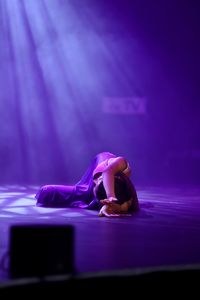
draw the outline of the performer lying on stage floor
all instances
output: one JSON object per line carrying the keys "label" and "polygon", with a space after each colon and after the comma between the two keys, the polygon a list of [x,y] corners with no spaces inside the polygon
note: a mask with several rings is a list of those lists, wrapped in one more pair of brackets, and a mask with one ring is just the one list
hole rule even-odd
{"label": "performer lying on stage floor", "polygon": [[79,207],[88,209],[99,210],[99,216],[111,217],[129,215],[139,209],[139,205],[136,190],[130,178],[131,173],[131,169],[129,164],[124,157],[115,155],[109,152],[101,152],[95,157],[83,176],[82,177],[79,182],[72,186],[66,185],[46,185],[41,187],[36,194],[37,206],[50,207]]}

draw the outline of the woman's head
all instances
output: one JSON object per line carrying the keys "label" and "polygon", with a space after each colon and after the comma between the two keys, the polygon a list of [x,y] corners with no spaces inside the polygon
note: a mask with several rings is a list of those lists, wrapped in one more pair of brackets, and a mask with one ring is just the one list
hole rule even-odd
{"label": "woman's head", "polygon": [[[115,176],[114,186],[115,188],[115,195],[118,200],[118,203],[121,204],[131,199],[131,193],[129,187],[128,187],[126,182],[123,178],[119,176]],[[95,193],[96,197],[99,201],[103,199],[106,199],[107,197],[103,184],[102,180],[101,183],[95,187]]]}

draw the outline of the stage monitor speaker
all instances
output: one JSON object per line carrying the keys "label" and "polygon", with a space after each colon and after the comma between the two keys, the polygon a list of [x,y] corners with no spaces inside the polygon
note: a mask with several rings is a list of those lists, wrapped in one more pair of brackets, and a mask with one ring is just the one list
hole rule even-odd
{"label": "stage monitor speaker", "polygon": [[13,225],[10,229],[10,243],[9,247],[10,259],[9,269],[11,278],[43,277],[45,276],[62,274],[71,274],[75,272],[74,261],[74,229],[72,225],[23,225]]}

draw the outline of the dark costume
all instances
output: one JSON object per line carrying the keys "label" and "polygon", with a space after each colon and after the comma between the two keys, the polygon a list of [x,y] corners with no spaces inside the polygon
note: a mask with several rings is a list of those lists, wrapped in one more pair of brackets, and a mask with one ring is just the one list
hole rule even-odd
{"label": "dark costume", "polygon": [[[99,210],[102,206],[95,196],[93,190],[95,185],[93,178],[93,173],[96,168],[100,164],[104,161],[117,156],[109,152],[103,152],[96,155],[96,156],[80,180],[76,184],[72,186],[62,185],[46,185],[41,187],[35,196],[37,200],[36,206],[51,207],[78,207]],[[138,200],[136,190],[128,176],[127,176],[121,172],[115,175],[122,177],[121,178],[127,186],[128,193],[133,200],[132,205],[130,209],[132,211],[138,210]]]}

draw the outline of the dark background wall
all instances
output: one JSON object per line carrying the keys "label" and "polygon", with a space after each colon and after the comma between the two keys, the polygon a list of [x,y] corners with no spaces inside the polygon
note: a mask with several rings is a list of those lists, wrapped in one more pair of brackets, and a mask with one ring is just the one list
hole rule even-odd
{"label": "dark background wall", "polygon": [[[200,65],[199,21],[200,5],[197,1],[146,1],[121,1],[94,1],[90,0],[80,1],[61,1],[36,1],[33,8],[22,0],[20,5],[12,5],[7,1],[0,1],[1,26],[0,30],[1,40],[0,57],[2,64],[0,72],[0,161],[1,172],[0,183],[64,183],[77,181],[95,154],[101,151],[111,151],[127,157],[133,167],[133,178],[139,184],[166,182],[199,183],[200,151],[200,141],[199,137],[200,125],[199,117],[200,105],[199,75]],[[118,98],[137,97],[146,99],[146,111],[142,114],[106,113],[103,108],[103,102],[106,97]],[[23,17],[18,20],[17,15]]]}

